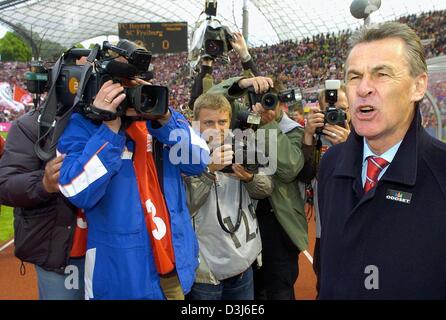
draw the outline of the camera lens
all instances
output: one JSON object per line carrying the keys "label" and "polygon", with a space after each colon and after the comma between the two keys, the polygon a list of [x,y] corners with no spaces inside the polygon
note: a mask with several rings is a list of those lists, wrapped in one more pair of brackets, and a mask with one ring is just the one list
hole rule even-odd
{"label": "camera lens", "polygon": [[220,40],[206,40],[205,47],[205,53],[206,53],[212,56],[217,56],[223,53],[223,42]]}
{"label": "camera lens", "polygon": [[141,91],[140,104],[142,113],[149,113],[151,109],[153,109],[157,103],[157,96],[151,91],[149,86],[144,86],[142,90]]}
{"label": "camera lens", "polygon": [[340,116],[338,110],[331,110],[326,113],[326,122],[330,124],[336,124],[340,122],[339,119]]}
{"label": "camera lens", "polygon": [[148,96],[141,96],[141,111],[145,113],[149,112],[156,104],[157,100],[152,97]]}
{"label": "camera lens", "polygon": [[276,106],[278,101],[278,97],[274,94],[270,93],[266,93],[262,98],[262,104],[266,110],[267,109],[271,110],[274,109]]}
{"label": "camera lens", "polygon": [[212,42],[214,41],[209,41],[208,44],[208,48],[207,46],[208,51],[214,53],[212,52],[216,52],[218,48],[217,47],[216,43]]}

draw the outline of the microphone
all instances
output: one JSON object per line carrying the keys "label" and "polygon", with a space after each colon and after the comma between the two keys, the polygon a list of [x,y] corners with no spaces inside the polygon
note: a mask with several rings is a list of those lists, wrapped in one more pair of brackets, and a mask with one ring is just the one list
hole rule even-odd
{"label": "microphone", "polygon": [[134,65],[117,61],[116,60],[112,60],[110,61],[106,61],[101,64],[101,67],[108,73],[114,76],[124,78],[131,79],[138,75],[138,70]]}

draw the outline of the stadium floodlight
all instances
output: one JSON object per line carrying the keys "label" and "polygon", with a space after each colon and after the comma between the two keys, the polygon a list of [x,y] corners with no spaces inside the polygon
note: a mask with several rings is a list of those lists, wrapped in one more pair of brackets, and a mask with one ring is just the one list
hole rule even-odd
{"label": "stadium floodlight", "polygon": [[376,11],[380,8],[381,4],[381,0],[355,0],[351,3],[350,7],[350,11],[353,17],[357,18],[358,19],[364,19],[364,23],[366,26],[369,22],[369,18],[370,14]]}

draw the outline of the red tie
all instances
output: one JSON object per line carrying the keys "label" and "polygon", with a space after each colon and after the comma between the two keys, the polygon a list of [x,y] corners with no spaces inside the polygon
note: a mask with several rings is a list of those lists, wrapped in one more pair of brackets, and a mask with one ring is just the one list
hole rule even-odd
{"label": "red tie", "polygon": [[364,189],[366,193],[371,189],[375,187],[378,180],[378,177],[380,173],[384,168],[388,166],[389,163],[384,159],[379,157],[371,156],[370,155],[367,159],[367,172],[366,181],[364,187]]}

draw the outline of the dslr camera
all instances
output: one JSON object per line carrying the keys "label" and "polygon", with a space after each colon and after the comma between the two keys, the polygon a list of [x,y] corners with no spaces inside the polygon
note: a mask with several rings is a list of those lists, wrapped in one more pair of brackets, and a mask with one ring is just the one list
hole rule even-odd
{"label": "dslr camera", "polygon": [[[258,173],[259,169],[261,166],[258,161],[258,160],[255,148],[251,149],[250,147],[248,150],[248,144],[244,138],[242,141],[236,140],[238,139],[233,139],[231,145],[232,143],[232,150],[234,151],[234,155],[232,160],[232,164],[238,164],[242,165],[247,172],[255,174]],[[219,172],[228,173],[233,173],[232,165],[229,165],[225,167]]]}
{"label": "dslr camera", "polygon": [[249,105],[249,109],[246,111],[242,111],[238,112],[237,117],[238,122],[235,127],[243,130],[251,128],[251,129],[256,130],[260,124],[261,117],[257,114],[252,112],[252,106],[259,102],[265,110],[274,110],[279,103],[289,103],[297,101],[297,97],[296,93],[299,90],[293,89],[289,89],[281,91],[277,93],[270,89],[267,92],[258,94],[255,91],[253,87],[249,87],[247,92],[248,96]]}
{"label": "dslr camera", "polygon": [[[336,103],[338,99],[338,91],[340,88],[341,84],[340,80],[325,80],[325,100],[327,101],[328,105],[325,111],[321,112],[324,114],[324,124],[328,124],[337,125],[344,127],[346,119],[346,114],[343,110],[336,107]],[[322,132],[323,128],[317,128],[316,131],[317,134],[323,134]]]}

